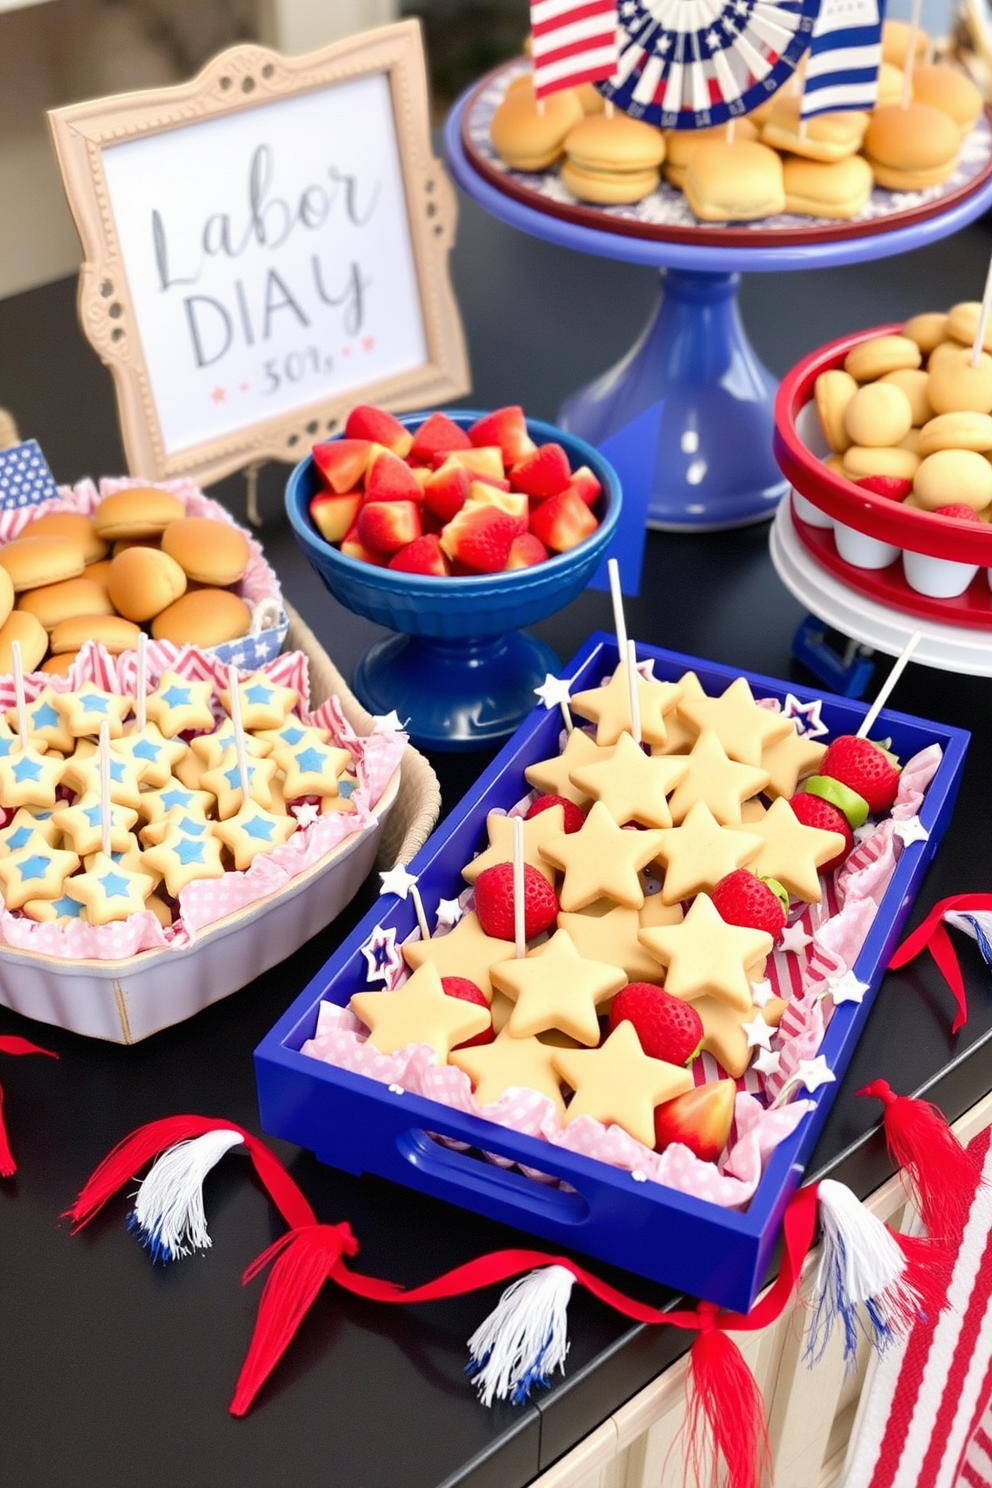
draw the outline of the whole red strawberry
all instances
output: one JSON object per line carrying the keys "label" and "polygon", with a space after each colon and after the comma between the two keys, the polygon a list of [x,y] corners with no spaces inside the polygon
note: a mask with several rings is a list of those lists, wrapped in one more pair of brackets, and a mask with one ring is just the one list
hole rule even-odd
{"label": "whole red strawberry", "polygon": [[633,1024],[644,1053],[650,1057],[681,1066],[688,1065],[698,1054],[704,1031],[701,1017],[693,1006],[649,983],[628,983],[614,998],[608,1017],[608,1029],[611,1034],[621,1021],[629,1021]]}
{"label": "whole red strawberry", "polygon": [[[514,940],[513,864],[508,862],[485,869],[475,882],[475,908],[480,924],[487,935],[507,940]],[[540,872],[530,864],[523,864],[525,939],[531,939],[554,925],[560,907],[558,899],[552,887]]]}
{"label": "whole red strawberry", "polygon": [[878,744],[856,736],[847,735],[838,737],[829,746],[820,766],[819,773],[837,779],[864,798],[870,812],[884,811],[892,805],[898,792],[900,770],[896,759]]}
{"label": "whole red strawberry", "polygon": [[563,829],[566,834],[573,833],[581,829],[585,821],[585,815],[577,804],[561,796],[550,794],[542,794],[534,800],[526,812],[526,819],[531,819],[551,807],[559,805],[563,808]]}
{"label": "whole red strawberry", "polygon": [[[489,1005],[483,992],[474,982],[467,978],[455,976],[441,978],[441,984],[445,994],[489,1009]],[[468,1048],[491,1043],[496,1036],[491,1022],[489,1028],[453,1047],[460,1048]]]}
{"label": "whole red strawberry", "polygon": [[799,791],[789,799],[789,803],[799,821],[805,825],[842,834],[845,840],[845,848],[836,857],[822,866],[821,871],[825,873],[831,872],[843,863],[854,845],[853,834],[845,816],[836,806],[822,798],[804,791]]}
{"label": "whole red strawberry", "polygon": [[745,867],[724,876],[713,889],[711,899],[723,920],[728,924],[764,930],[777,941],[785,927],[788,896],[783,888],[774,880],[764,880]]}

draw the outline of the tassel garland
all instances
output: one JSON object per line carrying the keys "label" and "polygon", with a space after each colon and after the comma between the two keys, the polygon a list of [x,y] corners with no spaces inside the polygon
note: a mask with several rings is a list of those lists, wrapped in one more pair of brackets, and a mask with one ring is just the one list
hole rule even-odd
{"label": "tassel garland", "polygon": [[555,1370],[563,1372],[569,1345],[567,1334],[567,1307],[575,1279],[571,1271],[555,1264],[518,1279],[504,1292],[497,1307],[469,1339],[470,1363],[466,1370],[474,1380],[483,1406],[490,1406],[495,1398],[510,1398],[515,1405],[525,1401],[532,1386],[548,1387]]}
{"label": "tassel garland", "polygon": [[[4,1092],[0,1085],[0,1178],[8,1178],[13,1176],[17,1170],[17,1164],[10,1145],[4,1117]],[[39,1054],[55,1059],[59,1057],[56,1053],[36,1045],[17,1035],[0,1036],[0,1052],[12,1055],[22,1055]]]}
{"label": "tassel garland", "polygon": [[686,1463],[697,1484],[716,1481],[714,1456],[727,1464],[727,1488],[757,1488],[772,1467],[763,1396],[739,1348],[715,1323],[716,1310],[700,1303],[700,1331],[689,1354],[690,1369],[686,1405]]}
{"label": "tassel garland", "polygon": [[167,1262],[211,1246],[211,1240],[207,1230],[202,1187],[205,1177],[227,1152],[244,1141],[241,1133],[231,1129],[219,1129],[178,1143],[159,1156],[138,1188],[133,1211],[128,1220],[128,1227],[150,1251],[153,1261]]}
{"label": "tassel garland", "polygon": [[858,1096],[870,1096],[882,1101],[884,1108],[883,1123],[887,1147],[894,1166],[905,1173],[916,1209],[929,1237],[940,1242],[961,1234],[980,1177],[972,1159],[951,1130],[942,1112],[932,1103],[917,1098],[897,1095],[885,1080],[876,1080],[858,1092]]}

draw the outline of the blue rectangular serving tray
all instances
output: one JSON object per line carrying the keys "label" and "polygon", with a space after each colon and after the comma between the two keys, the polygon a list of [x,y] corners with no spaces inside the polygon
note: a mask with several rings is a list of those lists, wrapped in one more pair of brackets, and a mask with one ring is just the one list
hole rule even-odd
{"label": "blue rectangular serving tray", "polygon": [[[298,1050],[315,1032],[320,1002],[327,999],[343,1006],[368,984],[359,948],[377,925],[393,925],[401,942],[416,928],[413,903],[386,896],[330,958],[254,1052],[261,1121],[264,1131],[310,1150],[322,1161],[354,1174],[373,1173],[530,1232],[555,1246],[571,1248],[728,1309],[748,1311],[763,1282],[785,1207],[798,1184],[839,1085],[823,1085],[811,1096],[815,1108],[776,1149],[746,1212],[731,1211],[650,1182],[637,1182],[627,1172],[302,1055]],[[941,745],[944,757],[919,813],[930,838],[905,847],[854,970],[870,989],[861,1004],[844,1003],[835,1010],[820,1050],[840,1082],[925,869],[951,817],[969,736],[965,731],[885,710],[872,733],[891,738],[893,751],[904,761],[932,742]],[[493,809],[508,809],[527,793],[523,768],[558,751],[559,711],[536,708],[411,864],[430,918],[439,899],[456,897],[464,886],[460,870],[486,842],[485,817]],[[822,718],[831,735],[856,732],[866,711],[865,704],[746,673],[756,696],[823,698]],[[638,659],[654,658],[656,677],[671,680],[692,668],[709,694],[721,692],[741,672],[643,644]],[[575,691],[597,685],[619,662],[615,637],[597,632],[564,671]],[[441,1144],[436,1134],[563,1179],[567,1187],[553,1187]]]}

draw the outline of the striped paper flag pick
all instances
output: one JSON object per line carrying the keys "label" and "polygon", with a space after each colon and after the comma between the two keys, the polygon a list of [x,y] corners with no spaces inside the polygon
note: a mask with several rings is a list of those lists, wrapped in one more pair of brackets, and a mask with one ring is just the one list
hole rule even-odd
{"label": "striped paper flag pick", "polygon": [[534,93],[539,98],[578,84],[610,78],[617,66],[617,0],[532,0],[530,11],[531,19]]}
{"label": "striped paper flag pick", "polygon": [[873,109],[876,105],[881,51],[882,13],[877,0],[823,0],[814,26],[806,70],[801,112],[803,118],[826,112]]}

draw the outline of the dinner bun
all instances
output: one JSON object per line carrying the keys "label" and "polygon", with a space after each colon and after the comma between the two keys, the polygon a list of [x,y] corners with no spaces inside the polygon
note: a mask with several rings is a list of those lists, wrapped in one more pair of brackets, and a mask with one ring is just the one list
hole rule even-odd
{"label": "dinner bun", "polygon": [[789,156],[783,161],[783,177],[787,212],[835,220],[849,220],[857,216],[867,202],[872,191],[873,179],[871,168],[861,155],[852,155],[832,162]]}
{"label": "dinner bun", "polygon": [[546,169],[561,157],[563,150],[563,141],[570,129],[585,116],[582,104],[570,89],[554,93],[543,99],[539,108],[533,92],[533,85],[515,87],[508,92],[492,116],[490,134],[493,146],[505,163],[515,169],[538,172]]}
{"label": "dinner bun", "polygon": [[972,129],[982,113],[984,105],[982,95],[970,78],[959,68],[943,64],[925,64],[914,67],[912,75],[913,100],[931,105],[947,114],[964,135]]}
{"label": "dinner bun", "polygon": [[108,578],[108,594],[116,610],[127,619],[140,623],[151,619],[183,594],[187,586],[187,577],[179,563],[165,552],[154,548],[134,546],[115,556],[111,562]]}
{"label": "dinner bun", "polygon": [[685,194],[693,214],[701,221],[747,221],[780,214],[785,206],[782,164],[778,154],[762,143],[751,141],[735,141],[731,143],[712,141],[695,152],[686,171]]}
{"label": "dinner bun", "polygon": [[865,133],[869,116],[863,112],[849,111],[815,114],[803,120],[800,112],[802,100],[798,95],[779,95],[762,128],[761,139],[764,144],[809,159],[824,161],[835,161],[857,153]]}
{"label": "dinner bun", "polygon": [[[663,172],[667,180],[679,189],[684,190],[685,173],[692,156],[701,145],[714,141],[727,143],[727,125],[721,125],[697,129],[671,130],[664,132],[665,150]],[[734,120],[734,134],[732,143],[739,141],[756,141],[759,137],[759,129],[749,116]]]}
{"label": "dinner bun", "polygon": [[238,528],[230,524],[203,517],[184,517],[169,524],[162,536],[162,550],[177,562],[188,578],[210,586],[222,587],[233,584],[243,577],[251,555],[248,541]]}
{"label": "dinner bun", "polygon": [[168,640],[178,644],[217,645],[240,638],[249,632],[251,617],[248,607],[239,597],[228,590],[213,588],[202,588],[188,592],[153,619],[151,626],[152,637],[157,640]]}
{"label": "dinner bun", "polygon": [[564,141],[566,160],[562,167],[561,180],[578,199],[604,205],[631,203],[642,199],[657,187],[659,180],[659,167],[665,155],[665,140],[658,129],[620,113],[587,116],[570,130]]}
{"label": "dinner bun", "polygon": [[0,549],[0,566],[6,569],[16,593],[81,575],[84,568],[83,552],[78,543],[69,538],[53,536],[21,537]]}
{"label": "dinner bun", "polygon": [[38,668],[48,649],[48,635],[36,617],[24,611],[14,609],[0,627],[0,673],[9,674],[13,672],[13,641],[20,642],[22,668],[26,672],[33,671]]}
{"label": "dinner bun", "polygon": [[86,640],[93,640],[104,646],[113,656],[136,648],[141,631],[138,626],[118,615],[91,614],[74,616],[61,621],[52,629],[49,641],[51,652],[56,655],[66,651],[79,651]]}
{"label": "dinner bun", "polygon": [[871,115],[864,141],[864,151],[877,182],[884,187],[895,190],[920,190],[947,180],[955,170],[960,146],[959,130],[947,114],[929,104],[915,101],[906,108],[891,106],[878,109]]}
{"label": "dinner bun", "polygon": [[123,489],[104,498],[95,510],[94,521],[98,534],[109,542],[121,539],[134,539],[159,536],[169,523],[185,515],[185,505],[179,497],[158,487],[135,487]]}
{"label": "dinner bun", "polygon": [[70,538],[82,549],[85,565],[101,560],[107,552],[107,544],[97,533],[93,518],[80,513],[63,511],[47,513],[33,519],[23,533],[23,537],[56,536]]}
{"label": "dinner bun", "polygon": [[48,632],[62,621],[80,615],[111,615],[114,608],[105,586],[85,575],[26,591],[19,600],[19,609],[34,614]]}

